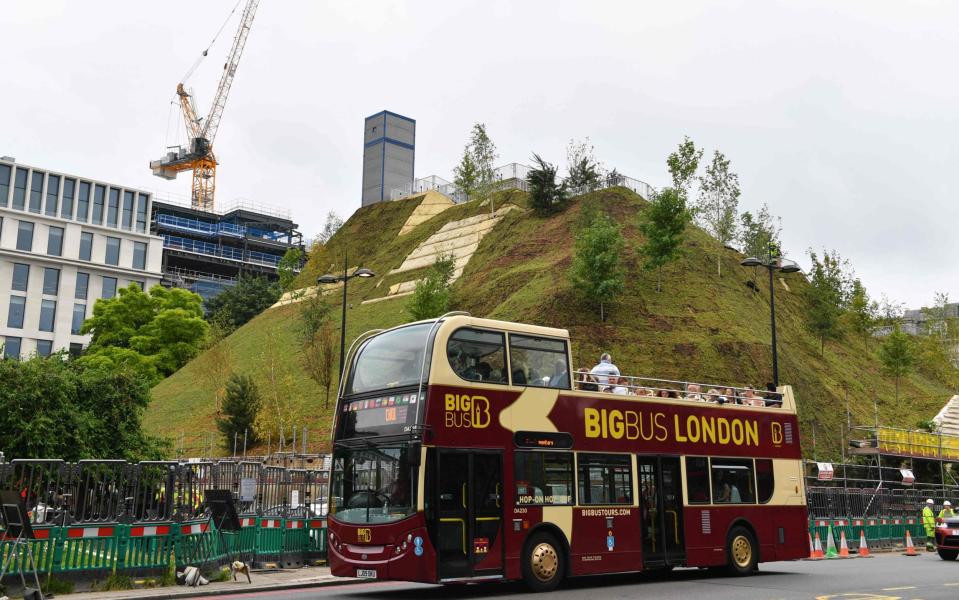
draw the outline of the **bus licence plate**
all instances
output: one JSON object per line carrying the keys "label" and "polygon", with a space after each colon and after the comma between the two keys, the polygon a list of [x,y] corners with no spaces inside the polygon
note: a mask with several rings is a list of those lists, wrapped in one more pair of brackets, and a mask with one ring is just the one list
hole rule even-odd
{"label": "bus licence plate", "polygon": [[357,569],[356,574],[357,578],[376,579],[377,577],[377,571],[372,569]]}

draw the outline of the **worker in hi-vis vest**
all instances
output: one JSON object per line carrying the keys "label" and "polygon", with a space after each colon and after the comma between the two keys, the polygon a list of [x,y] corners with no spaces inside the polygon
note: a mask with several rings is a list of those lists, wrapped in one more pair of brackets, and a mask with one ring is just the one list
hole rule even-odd
{"label": "worker in hi-vis vest", "polygon": [[943,508],[938,515],[938,519],[942,519],[951,518],[955,516],[951,503],[948,500],[943,502]]}
{"label": "worker in hi-vis vest", "polygon": [[933,510],[934,503],[932,499],[927,499],[924,507],[922,510],[922,522],[926,535],[926,547],[927,551],[935,551],[935,514]]}

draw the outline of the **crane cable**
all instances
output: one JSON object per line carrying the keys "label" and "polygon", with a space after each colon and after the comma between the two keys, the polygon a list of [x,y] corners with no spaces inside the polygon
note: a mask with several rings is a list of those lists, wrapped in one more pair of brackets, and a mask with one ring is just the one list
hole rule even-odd
{"label": "crane cable", "polygon": [[203,51],[183,77],[181,78],[181,82],[185,83],[192,75],[207,55],[209,50],[216,41],[242,1],[243,0],[237,0],[237,2],[206,48]]}

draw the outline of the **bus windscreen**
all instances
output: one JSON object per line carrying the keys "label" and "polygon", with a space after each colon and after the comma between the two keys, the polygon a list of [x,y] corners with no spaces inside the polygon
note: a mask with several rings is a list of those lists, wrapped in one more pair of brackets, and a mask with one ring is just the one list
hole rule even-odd
{"label": "bus windscreen", "polygon": [[347,397],[371,392],[387,390],[419,384],[424,356],[427,351],[428,337],[433,323],[427,322],[400,328],[383,333],[367,340],[360,350],[351,368],[345,394]]}

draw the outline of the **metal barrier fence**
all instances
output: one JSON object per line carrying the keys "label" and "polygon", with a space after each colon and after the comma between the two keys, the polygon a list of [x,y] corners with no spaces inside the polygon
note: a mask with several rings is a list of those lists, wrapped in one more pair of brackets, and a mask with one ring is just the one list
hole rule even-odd
{"label": "metal barrier fence", "polygon": [[[30,516],[35,538],[30,544],[40,574],[98,580],[112,573],[148,575],[191,565],[212,569],[238,558],[258,566],[297,566],[326,559],[326,546],[326,503],[313,500],[325,497],[329,473],[264,465],[256,462],[230,461],[180,463],[167,461],[130,463],[120,460],[86,460],[71,464],[60,460],[18,460],[0,464],[0,489],[17,490]],[[241,530],[219,532],[204,505],[205,493],[213,489],[230,489],[235,499]],[[17,551],[12,564],[27,567],[26,553],[0,530],[0,563]]]}

